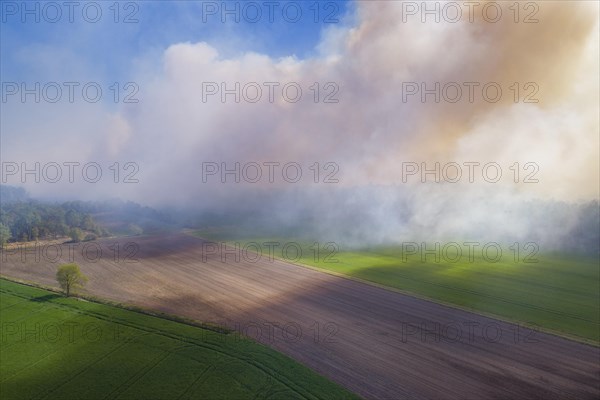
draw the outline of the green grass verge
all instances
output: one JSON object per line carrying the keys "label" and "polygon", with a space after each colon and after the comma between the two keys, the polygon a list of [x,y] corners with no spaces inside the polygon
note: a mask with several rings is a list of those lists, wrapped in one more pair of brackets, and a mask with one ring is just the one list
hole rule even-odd
{"label": "green grass verge", "polygon": [[0,394],[3,399],[159,399],[253,399],[258,398],[281,399],[356,398],[356,396],[289,358],[265,346],[232,333],[227,334],[96,302],[67,298],[50,291],[0,279],[0,323],[2,328],[0,351]]}
{"label": "green grass verge", "polygon": [[[491,249],[487,260],[481,256],[481,246],[471,262],[466,252],[457,262],[449,261],[455,253],[448,253],[446,258],[438,253],[439,262],[430,254],[424,262],[420,254],[406,255],[400,246],[380,246],[356,250],[340,248],[336,251],[322,243],[317,245],[305,240],[295,240],[291,238],[253,238],[246,234],[240,235],[225,230],[213,229],[192,232],[196,235],[212,240],[239,244],[241,248],[252,242],[260,244],[266,260],[269,255],[264,242],[279,242],[279,246],[274,254],[278,258],[381,285],[437,301],[508,320],[519,322],[594,344],[600,344],[600,268],[598,258],[588,256],[561,254],[537,254],[530,259],[538,262],[523,262],[523,258],[529,254],[529,249],[522,249],[516,262],[512,249],[504,248],[499,262],[491,262],[495,254]],[[295,246],[288,246],[288,254],[281,253],[284,243],[297,242],[301,248],[301,257],[297,258]],[[256,249],[249,245],[248,250]]]}

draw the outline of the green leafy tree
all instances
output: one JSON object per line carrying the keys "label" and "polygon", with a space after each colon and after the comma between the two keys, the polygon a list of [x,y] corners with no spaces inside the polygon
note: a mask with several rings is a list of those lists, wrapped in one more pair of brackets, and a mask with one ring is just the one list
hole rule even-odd
{"label": "green leafy tree", "polygon": [[66,264],[59,266],[56,274],[56,278],[58,282],[61,287],[65,292],[66,296],[69,297],[71,292],[83,287],[88,280],[86,276],[82,274],[81,270],[77,264],[71,263],[73,264]]}
{"label": "green leafy tree", "polygon": [[81,220],[82,220],[80,213],[75,210],[71,209],[70,209],[66,212],[65,217],[65,221],[68,226],[73,227],[78,227],[82,224]]}
{"label": "green leafy tree", "polygon": [[72,228],[69,233],[70,238],[71,236],[72,241],[77,243],[82,241],[83,240],[85,236],[83,231],[81,229],[77,228]]}
{"label": "green leafy tree", "polygon": [[95,227],[95,225],[91,216],[92,215],[87,214],[85,215],[84,215],[81,221],[81,228],[88,231],[92,231]]}

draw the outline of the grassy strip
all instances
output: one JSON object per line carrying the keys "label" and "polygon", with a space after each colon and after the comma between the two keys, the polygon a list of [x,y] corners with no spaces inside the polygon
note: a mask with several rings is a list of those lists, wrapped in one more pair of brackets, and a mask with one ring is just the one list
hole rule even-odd
{"label": "grassy strip", "polygon": [[[356,396],[287,357],[259,343],[222,331],[208,330],[191,321],[177,317],[168,320],[150,312],[127,309],[89,298],[85,301],[60,295],[55,291],[0,279],[0,318],[2,326],[0,377],[4,398],[58,398],[62,399],[91,398],[163,399],[178,398],[290,398],[307,399],[330,398],[356,398]],[[64,333],[67,326],[73,327],[73,334],[56,336],[57,329]],[[85,327],[93,326],[92,332],[100,332],[99,339],[85,332]]]}

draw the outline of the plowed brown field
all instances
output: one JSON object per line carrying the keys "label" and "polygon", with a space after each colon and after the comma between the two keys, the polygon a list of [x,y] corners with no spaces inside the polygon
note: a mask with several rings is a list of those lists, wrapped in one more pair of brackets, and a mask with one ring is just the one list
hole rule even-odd
{"label": "plowed brown field", "polygon": [[[600,399],[600,349],[555,336],[539,332],[363,283],[327,274],[263,256],[260,262],[250,262],[243,257],[237,262],[232,252],[223,263],[219,254],[203,255],[203,240],[183,234],[164,236],[100,241],[103,256],[96,261],[82,258],[82,244],[72,252],[75,260],[90,279],[86,290],[92,295],[203,321],[226,325],[277,349],[366,398],[391,399]],[[58,264],[70,261],[68,246],[62,245],[62,258],[53,262],[57,248],[38,249],[39,261],[33,249],[2,254],[1,274],[56,287],[54,276]],[[134,252],[126,244],[134,241],[138,244],[137,263],[125,259]],[[89,245],[88,258],[95,256],[95,245]]]}

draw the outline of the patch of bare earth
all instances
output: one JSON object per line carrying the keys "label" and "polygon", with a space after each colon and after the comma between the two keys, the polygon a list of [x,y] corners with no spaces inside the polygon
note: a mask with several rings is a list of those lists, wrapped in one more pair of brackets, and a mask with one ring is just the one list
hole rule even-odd
{"label": "patch of bare earth", "polygon": [[[4,250],[0,274],[56,287],[54,276],[58,264],[71,261],[70,254],[90,279],[86,291],[96,296],[207,322],[221,324],[240,331],[286,354],[366,398],[391,399],[596,399],[600,397],[600,352],[598,348],[543,333],[534,334],[521,327],[369,285],[276,260],[269,260],[265,254],[259,262],[250,262],[242,256],[238,262],[232,252],[223,263],[220,254],[203,254],[203,240],[182,233],[158,237],[128,238],[99,241],[103,255],[96,261],[83,259],[82,244],[69,253],[68,245],[62,245],[62,257],[53,264],[46,256],[37,261],[34,254]],[[134,262],[126,258],[133,253],[124,249],[133,240],[140,247]],[[96,255],[94,246],[88,248],[88,257]]]}

